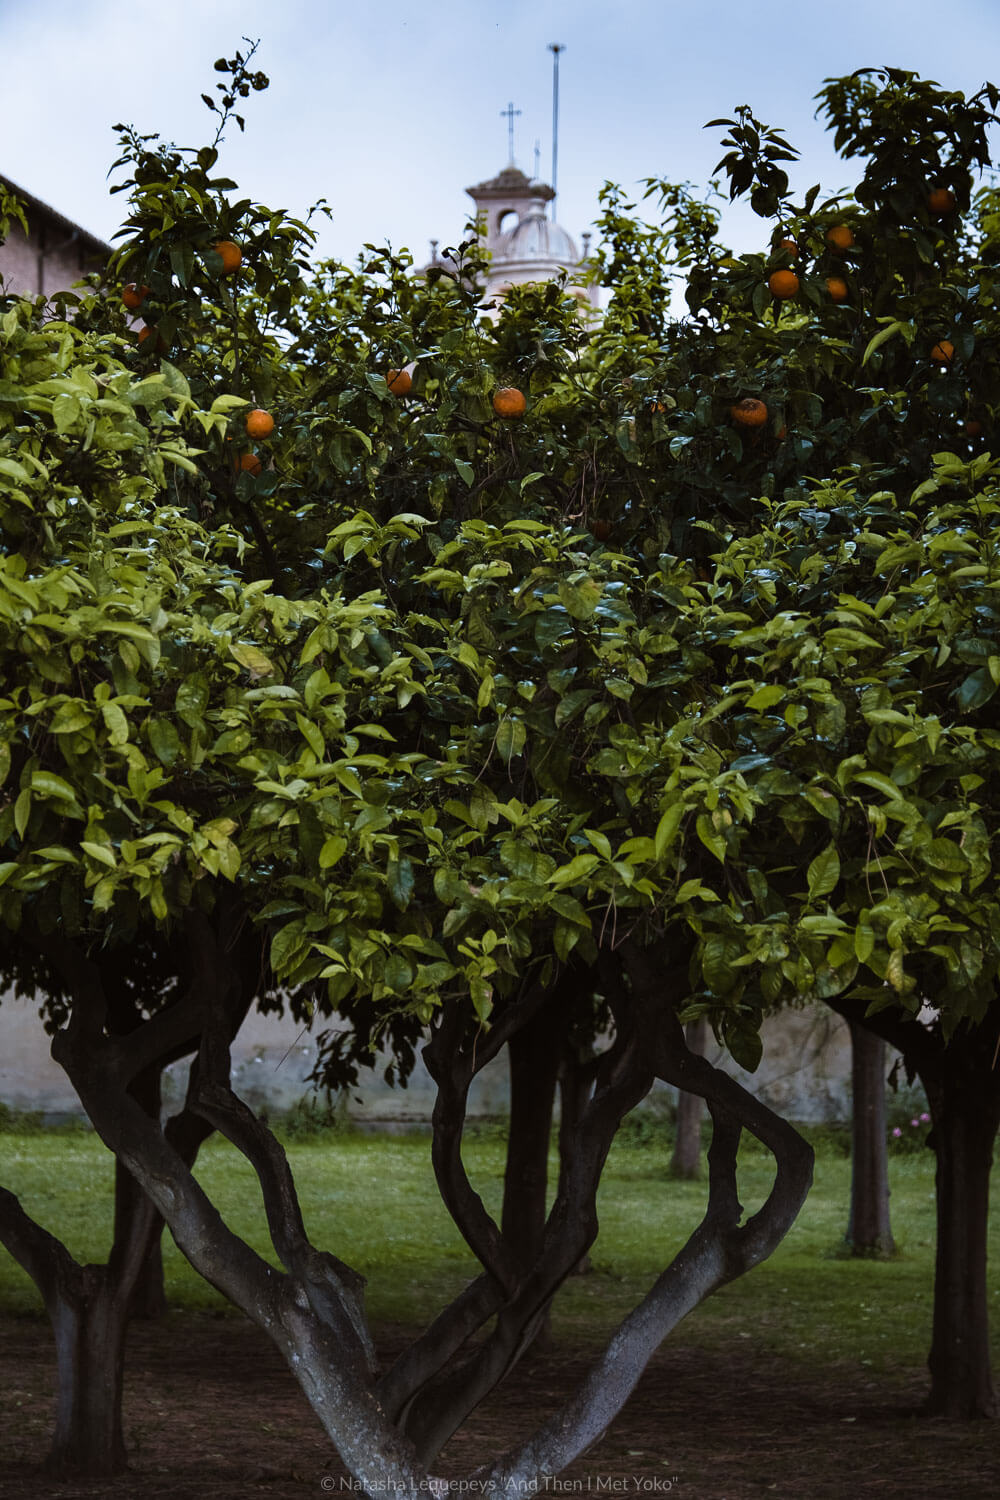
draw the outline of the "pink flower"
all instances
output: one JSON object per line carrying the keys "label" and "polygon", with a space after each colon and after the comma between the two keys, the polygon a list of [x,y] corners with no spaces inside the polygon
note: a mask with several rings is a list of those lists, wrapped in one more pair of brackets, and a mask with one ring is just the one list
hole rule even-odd
{"label": "pink flower", "polygon": [[931,1117],[928,1112],[923,1112],[920,1116],[921,1123],[930,1123]]}
{"label": "pink flower", "polygon": [[897,1138],[901,1137],[902,1133],[901,1128],[895,1127],[892,1132],[893,1137]]}
{"label": "pink flower", "polygon": [[913,1118],[910,1123],[912,1128],[919,1128],[920,1122],[919,1118]]}

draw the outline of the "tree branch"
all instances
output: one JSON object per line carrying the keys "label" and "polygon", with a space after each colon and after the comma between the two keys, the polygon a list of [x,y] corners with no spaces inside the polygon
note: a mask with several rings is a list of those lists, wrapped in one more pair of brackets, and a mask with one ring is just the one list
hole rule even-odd
{"label": "tree branch", "polygon": [[[685,1086],[707,1099],[713,1120],[709,1199],[704,1219],[637,1308],[623,1322],[573,1398],[525,1444],[473,1476],[500,1489],[521,1489],[540,1475],[557,1474],[599,1437],[627,1401],[653,1352],[680,1320],[718,1287],[749,1269],[774,1249],[792,1225],[811,1184],[813,1152],[797,1133],[739,1085],[688,1050],[675,1015],[666,1028],[658,1050],[658,1074],[669,1083],[684,1075]],[[736,1191],[736,1156],[741,1128],[749,1128],[776,1156],[776,1181],[763,1207],[745,1226],[739,1227],[740,1207]]]}

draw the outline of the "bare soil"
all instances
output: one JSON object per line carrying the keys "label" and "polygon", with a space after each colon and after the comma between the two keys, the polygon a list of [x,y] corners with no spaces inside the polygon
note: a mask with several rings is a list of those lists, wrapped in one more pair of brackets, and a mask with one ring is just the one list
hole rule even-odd
{"label": "bare soil", "polygon": [[[822,1363],[787,1365],[745,1343],[723,1354],[681,1342],[666,1345],[653,1360],[633,1398],[597,1446],[545,1488],[552,1496],[669,1497],[673,1500],[867,1500],[994,1500],[1000,1493],[1000,1432],[994,1422],[956,1425],[920,1420],[915,1413],[926,1382],[919,1370],[878,1377]],[[130,1340],[125,1419],[131,1469],[112,1481],[54,1481],[42,1472],[52,1404],[53,1354],[48,1326],[41,1318],[0,1318],[0,1496],[20,1500],[290,1500],[351,1493],[351,1485],[294,1380],[272,1346],[256,1329],[231,1316],[174,1312],[161,1323],[134,1325]],[[582,1376],[586,1351],[566,1347],[530,1357],[449,1446],[436,1468],[455,1477],[467,1473],[517,1440]]]}

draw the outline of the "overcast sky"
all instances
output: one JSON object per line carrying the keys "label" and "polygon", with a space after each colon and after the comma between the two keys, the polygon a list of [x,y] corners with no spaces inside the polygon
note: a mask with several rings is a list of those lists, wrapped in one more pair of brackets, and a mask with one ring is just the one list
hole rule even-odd
{"label": "overcast sky", "polygon": [[[199,97],[218,81],[211,64],[247,36],[260,40],[257,63],[271,78],[270,90],[247,101],[245,136],[232,126],[221,163],[247,196],[301,216],[318,197],[328,198],[334,221],[322,229],[321,253],[352,259],[365,241],[409,246],[422,262],[430,238],[456,243],[470,207],[464,188],[496,173],[507,161],[506,104],[517,107],[514,156],[531,175],[538,141],[543,178],[551,172],[552,43],[561,43],[558,219],[577,239],[598,212],[598,188],[609,178],[632,190],[648,175],[705,185],[721,153],[718,130],[704,131],[704,122],[746,102],[765,122],[783,127],[804,158],[792,181],[803,190],[816,180],[833,191],[850,181],[814,116],[814,96],[825,78],[875,64],[903,67],[968,93],[1000,75],[1000,4],[995,0],[842,0],[827,7],[749,5],[746,0],[717,0],[711,5],[644,0],[439,0],[434,5],[361,0],[0,0],[0,172],[97,234],[111,238],[124,200],[108,196],[107,170],[116,153],[113,126],[119,119],[185,146],[211,140],[214,122]],[[740,249],[760,236],[747,214],[731,222],[726,237]]]}

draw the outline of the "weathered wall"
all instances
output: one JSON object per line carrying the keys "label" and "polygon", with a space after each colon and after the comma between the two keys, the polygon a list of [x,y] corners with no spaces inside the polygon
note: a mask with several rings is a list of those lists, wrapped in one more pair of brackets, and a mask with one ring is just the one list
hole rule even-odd
{"label": "weathered wall", "polygon": [[29,232],[27,238],[19,223],[12,221],[6,240],[0,244],[0,278],[11,292],[32,297],[68,290],[88,271],[99,269],[108,259],[110,247],[44,204],[15,188],[25,206]]}
{"label": "weathered wall", "polygon": [[[729,1063],[726,1068],[786,1118],[799,1121],[847,1120],[850,1112],[850,1046],[846,1025],[823,1007],[791,1013],[764,1024],[764,1060],[756,1075],[747,1075]],[[251,1105],[279,1113],[293,1107],[311,1092],[306,1080],[317,1051],[312,1036],[286,1021],[255,1015],[248,1020],[233,1049],[236,1089]],[[38,1110],[51,1119],[80,1113],[80,1105],[64,1074],[48,1055],[48,1041],[29,1002],[6,998],[0,1006],[0,1102],[19,1110]],[[418,1122],[428,1120],[435,1095],[432,1081],[420,1062],[406,1090],[388,1088],[377,1069],[369,1073],[346,1101],[349,1115],[360,1122]],[[500,1062],[478,1082],[471,1102],[472,1112],[480,1116],[501,1116],[506,1110],[506,1077]],[[174,1068],[167,1095],[171,1104],[181,1097],[184,1066]],[[709,1054],[714,1062],[722,1057],[714,1044]]]}

